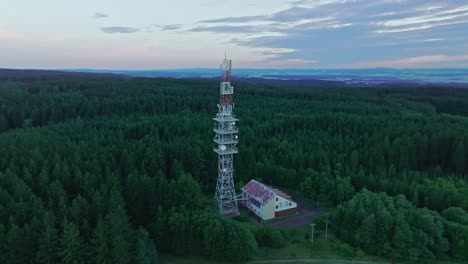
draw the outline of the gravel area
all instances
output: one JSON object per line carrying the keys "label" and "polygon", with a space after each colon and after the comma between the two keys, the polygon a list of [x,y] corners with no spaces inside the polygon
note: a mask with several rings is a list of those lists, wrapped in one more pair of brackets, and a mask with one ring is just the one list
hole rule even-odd
{"label": "gravel area", "polygon": [[[313,206],[310,201],[304,198],[297,195],[295,190],[279,188],[291,196],[294,201],[298,204],[298,213],[294,215],[287,216],[282,218],[271,220],[264,222],[267,225],[273,228],[288,228],[308,226],[311,224],[313,218],[324,214],[328,211],[325,209],[318,209]],[[257,225],[261,225],[260,219],[252,214],[249,214],[250,218],[253,223]],[[248,209],[243,208],[244,211]]]}

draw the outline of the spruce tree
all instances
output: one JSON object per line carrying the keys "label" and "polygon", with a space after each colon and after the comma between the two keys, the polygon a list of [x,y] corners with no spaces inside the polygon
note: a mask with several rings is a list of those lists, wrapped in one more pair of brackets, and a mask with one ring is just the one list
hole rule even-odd
{"label": "spruce tree", "polygon": [[141,225],[137,232],[136,263],[139,264],[153,264],[157,263],[157,255],[156,248],[154,243],[149,237],[148,233]]}
{"label": "spruce tree", "polygon": [[85,245],[77,226],[73,223],[65,219],[63,227],[63,232],[60,238],[59,246],[59,250],[58,252],[62,263],[67,264],[76,264],[83,263],[84,257],[84,253]]}
{"label": "spruce tree", "polygon": [[110,255],[109,248],[109,235],[107,231],[101,216],[99,215],[96,227],[94,230],[92,239],[91,240],[91,258],[93,263],[100,263],[102,264],[111,263],[110,258],[109,260]]}
{"label": "spruce tree", "polygon": [[56,228],[55,217],[51,211],[44,213],[42,221],[42,228],[38,243],[37,261],[40,263],[57,263],[58,258],[57,254],[58,250],[58,233]]}

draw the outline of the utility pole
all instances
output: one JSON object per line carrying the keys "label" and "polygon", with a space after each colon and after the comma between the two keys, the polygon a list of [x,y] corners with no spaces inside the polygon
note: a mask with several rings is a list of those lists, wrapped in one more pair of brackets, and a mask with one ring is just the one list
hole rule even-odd
{"label": "utility pole", "polygon": [[310,227],[311,225],[311,243],[315,242],[314,241],[314,228],[315,224],[311,224]]}
{"label": "utility pole", "polygon": [[326,229],[325,238],[327,241],[328,237],[328,225],[329,223],[328,218],[327,216],[326,223]]}

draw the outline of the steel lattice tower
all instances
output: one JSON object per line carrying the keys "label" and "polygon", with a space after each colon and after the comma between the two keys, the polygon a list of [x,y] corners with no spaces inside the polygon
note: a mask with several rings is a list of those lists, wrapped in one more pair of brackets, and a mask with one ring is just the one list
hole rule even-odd
{"label": "steel lattice tower", "polygon": [[218,176],[215,197],[218,203],[220,212],[223,216],[232,217],[239,215],[234,183],[233,154],[238,153],[237,145],[238,141],[236,122],[239,120],[235,118],[233,111],[234,105],[232,100],[233,88],[230,83],[231,75],[231,60],[227,60],[226,55],[220,67],[221,73],[220,95],[218,107],[218,112],[216,117],[212,119],[217,122],[214,129],[215,135],[213,141],[219,145],[214,150],[218,155]]}

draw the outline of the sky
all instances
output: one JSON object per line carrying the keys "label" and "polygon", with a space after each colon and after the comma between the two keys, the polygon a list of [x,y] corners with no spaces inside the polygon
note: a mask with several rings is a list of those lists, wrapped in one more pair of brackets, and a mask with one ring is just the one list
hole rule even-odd
{"label": "sky", "polygon": [[0,68],[69,69],[135,69],[216,68],[226,52],[233,61],[233,67],[252,68],[364,68],[390,67],[396,68],[447,67],[468,67],[468,0],[229,0],[85,0],[75,1],[53,0],[0,0]]}

